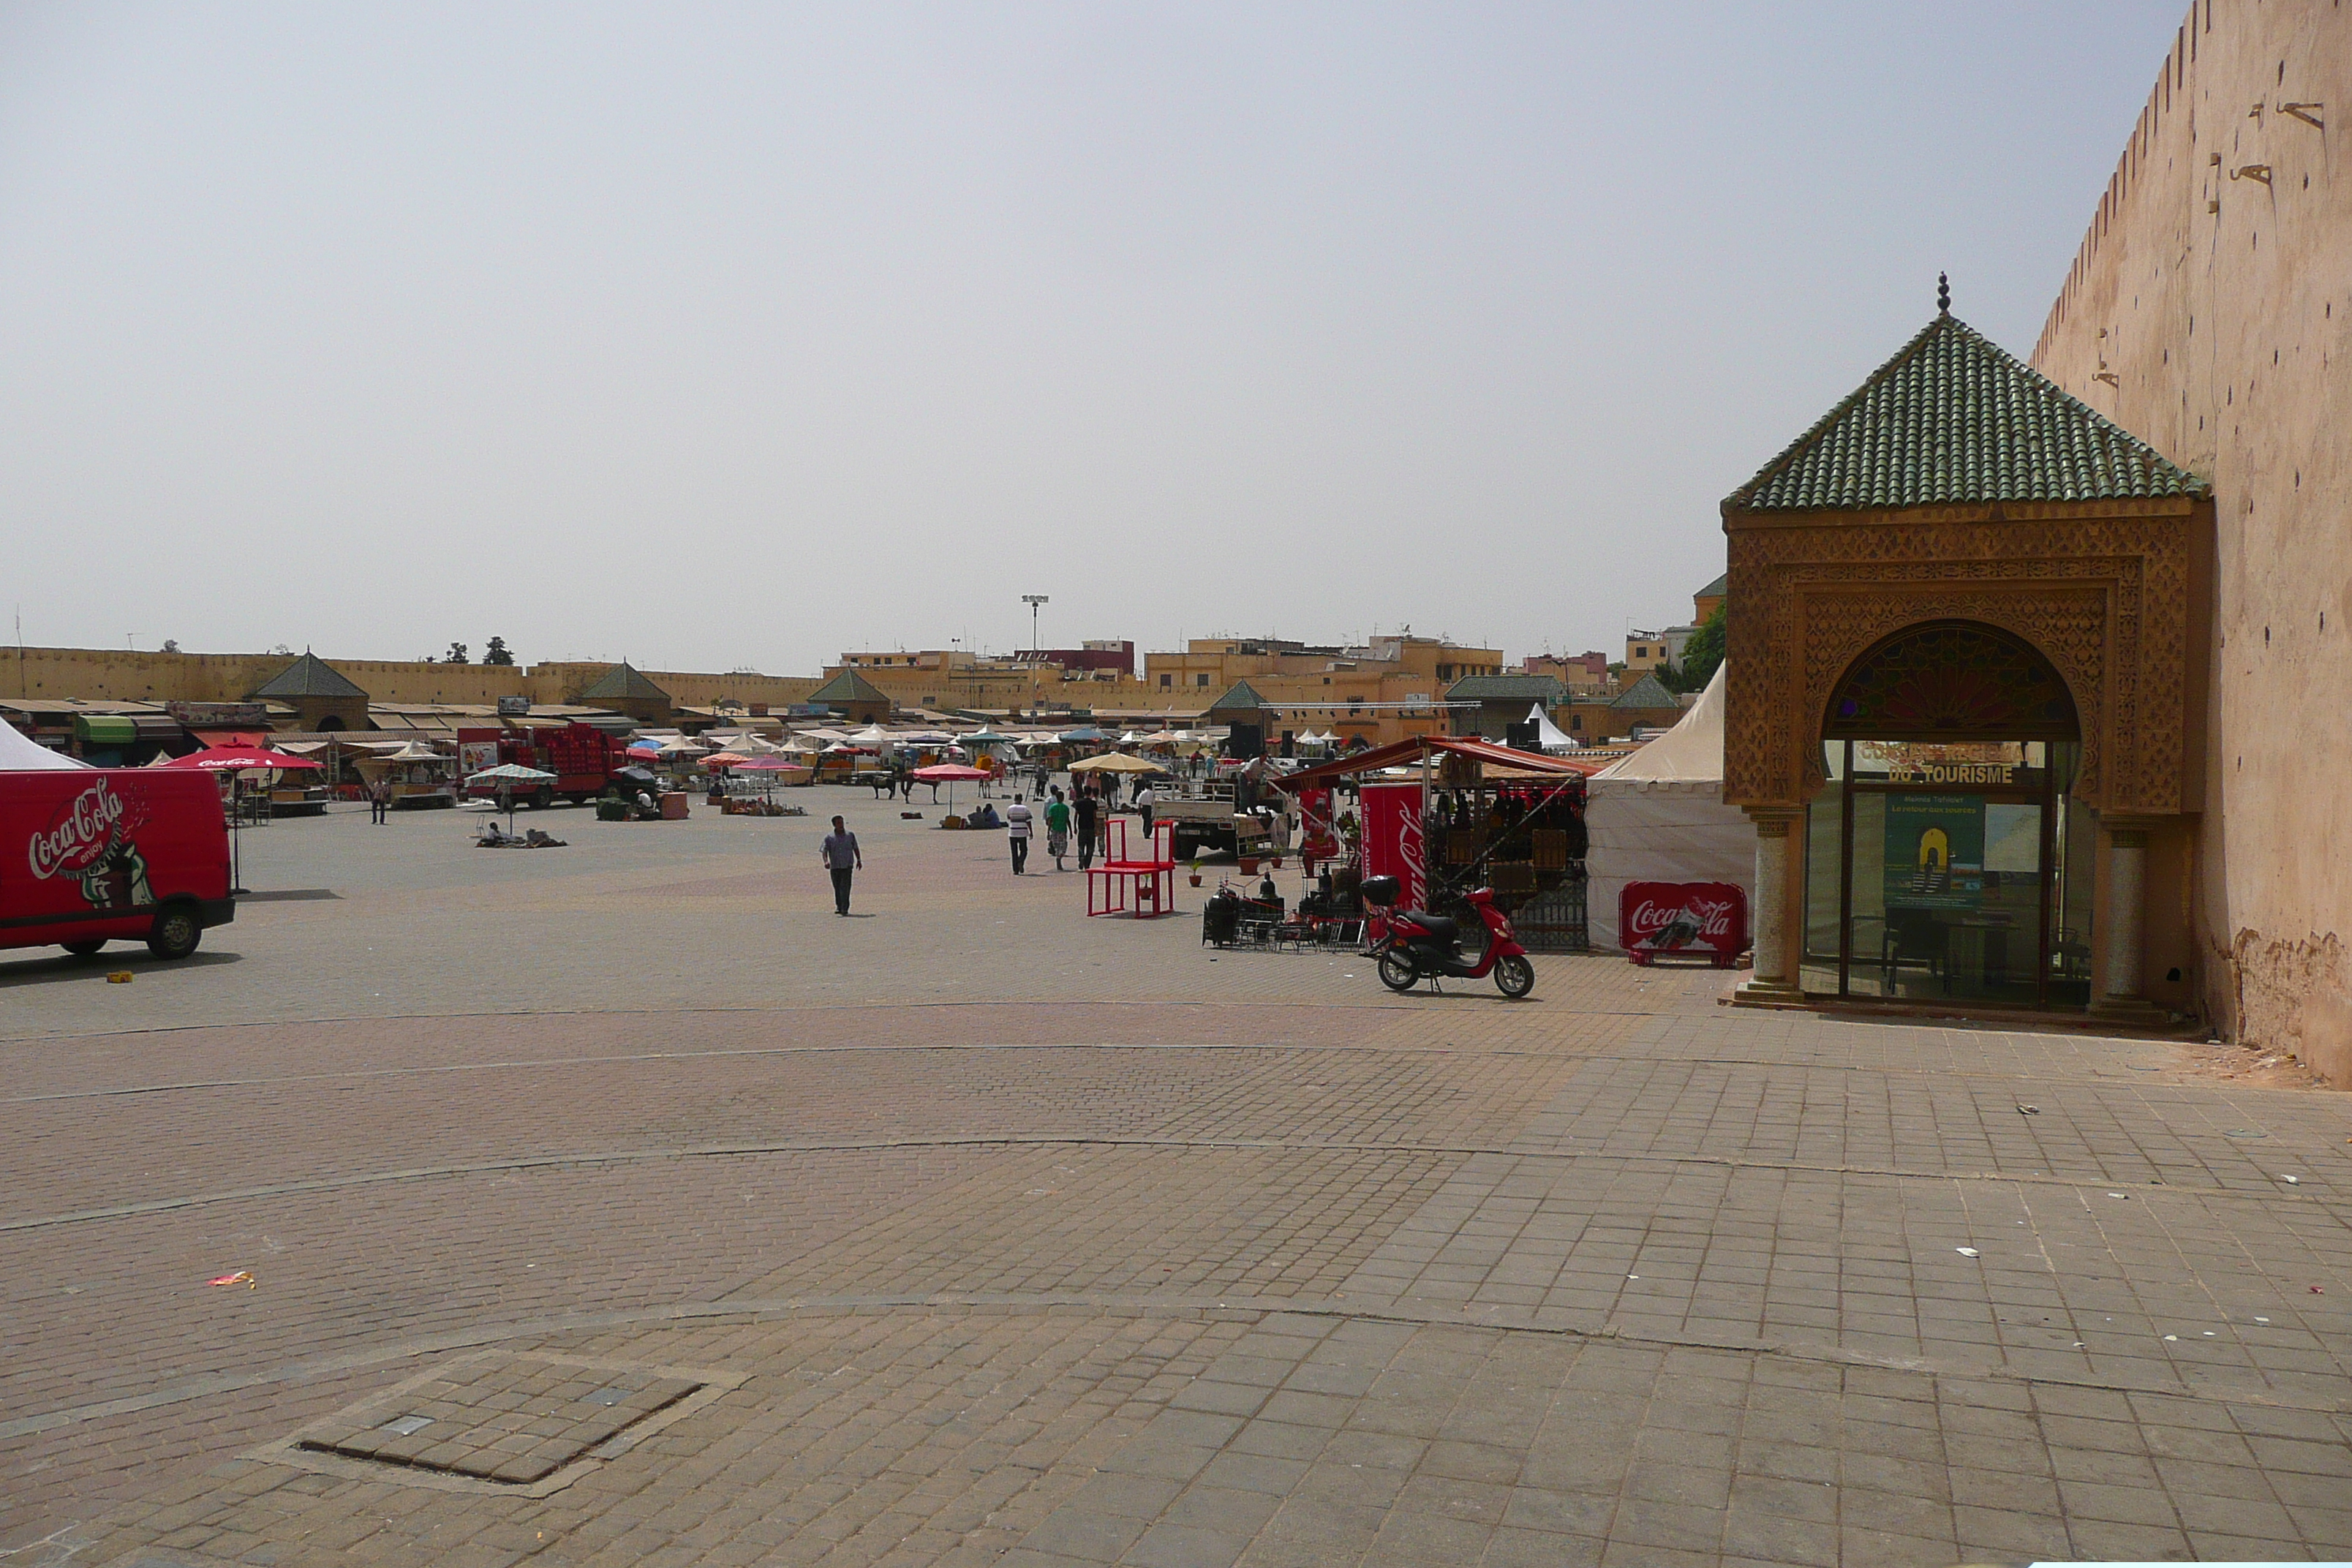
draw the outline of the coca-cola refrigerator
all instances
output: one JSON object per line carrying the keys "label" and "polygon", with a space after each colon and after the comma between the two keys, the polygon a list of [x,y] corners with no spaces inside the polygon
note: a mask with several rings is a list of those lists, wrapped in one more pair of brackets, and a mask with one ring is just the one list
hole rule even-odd
{"label": "coca-cola refrigerator", "polygon": [[1719,968],[1735,967],[1750,942],[1746,892],[1733,883],[1674,883],[1638,881],[1626,884],[1620,893],[1619,942],[1633,963],[1647,966],[1664,958],[1701,960]]}

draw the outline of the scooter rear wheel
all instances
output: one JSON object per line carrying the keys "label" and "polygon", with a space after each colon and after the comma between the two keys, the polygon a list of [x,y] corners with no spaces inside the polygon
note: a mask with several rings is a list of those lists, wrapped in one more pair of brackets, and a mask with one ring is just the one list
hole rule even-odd
{"label": "scooter rear wheel", "polygon": [[1391,950],[1381,955],[1378,964],[1379,977],[1384,985],[1395,992],[1409,992],[1421,978],[1417,967],[1410,958],[1401,952]]}
{"label": "scooter rear wheel", "polygon": [[1498,988],[1505,996],[1516,999],[1524,997],[1531,992],[1536,978],[1531,963],[1526,956],[1518,954],[1504,955],[1496,962],[1495,975]]}

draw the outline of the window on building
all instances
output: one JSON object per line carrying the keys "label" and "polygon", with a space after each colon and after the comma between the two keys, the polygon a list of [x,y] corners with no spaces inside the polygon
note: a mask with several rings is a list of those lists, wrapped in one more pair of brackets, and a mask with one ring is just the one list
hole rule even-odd
{"label": "window on building", "polygon": [[1195,675],[1195,686],[1205,689],[1210,684],[1210,675],[1206,672],[1200,672]]}
{"label": "window on building", "polygon": [[1164,690],[1172,689],[1172,675],[1168,673],[1161,673],[1159,679],[1160,689]]}

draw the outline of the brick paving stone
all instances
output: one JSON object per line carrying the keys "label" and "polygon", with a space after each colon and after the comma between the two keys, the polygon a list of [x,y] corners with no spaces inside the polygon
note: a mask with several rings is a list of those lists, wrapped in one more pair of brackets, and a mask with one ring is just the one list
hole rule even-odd
{"label": "brick paving stone", "polygon": [[[1536,999],[1392,997],[1350,956],[1208,953],[1190,921],[1084,921],[1076,877],[1006,880],[992,852],[850,805],[872,860],[856,923],[826,920],[806,822],[718,819],[618,830],[558,813],[575,849],[536,858],[477,856],[446,816],[372,828],[346,813],[248,838],[247,881],[341,896],[250,905],[188,966],[125,954],[137,984],[39,953],[0,958],[10,1273],[0,1283],[0,1548],[18,1563],[1924,1563],[2042,1557],[2352,1554],[2350,1100],[2214,1083],[2166,1043],[1721,1009],[1722,975],[1540,957]],[[463,1494],[251,1457],[383,1388],[489,1352],[722,1369],[744,1381],[546,1497]],[[242,1267],[257,1289],[203,1284]]]}

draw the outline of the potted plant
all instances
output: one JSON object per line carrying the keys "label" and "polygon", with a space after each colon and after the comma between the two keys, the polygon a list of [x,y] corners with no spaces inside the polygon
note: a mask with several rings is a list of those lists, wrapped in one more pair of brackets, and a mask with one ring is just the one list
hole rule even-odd
{"label": "potted plant", "polygon": [[1257,857],[1250,855],[1241,855],[1237,857],[1240,873],[1246,878],[1257,874],[1259,861]]}
{"label": "potted plant", "polygon": [[1202,878],[1198,858],[1196,855],[1188,861],[1188,878],[1191,886],[1197,888],[1202,885]]}

